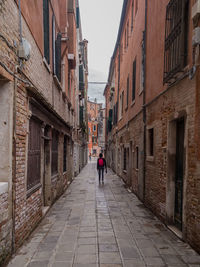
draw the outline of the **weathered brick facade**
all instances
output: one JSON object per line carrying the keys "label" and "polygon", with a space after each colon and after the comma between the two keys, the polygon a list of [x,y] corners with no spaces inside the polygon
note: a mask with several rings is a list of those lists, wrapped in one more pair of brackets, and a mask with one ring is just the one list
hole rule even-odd
{"label": "weathered brick facade", "polygon": [[[108,82],[104,93],[106,100],[106,113],[108,125],[106,137],[106,144],[107,148],[106,155],[109,164],[122,178],[127,185],[168,227],[200,252],[199,219],[200,214],[199,169],[199,62],[199,44],[192,42],[193,29],[198,25],[198,15],[192,21],[192,16],[195,12],[193,6],[197,1],[175,1],[170,0],[160,1],[139,1],[125,0],[124,2],[118,36],[110,67]],[[167,35],[176,23],[168,24],[168,15],[173,20],[173,5],[185,11],[180,13],[182,24],[181,30],[171,35]],[[182,33],[181,41],[174,41],[177,36]],[[185,49],[183,54],[173,54],[175,50],[180,52]],[[167,50],[174,43],[173,49]]]}
{"label": "weathered brick facade", "polygon": [[[36,1],[29,3],[22,1],[21,6],[21,15],[18,6],[18,1],[8,0],[0,3],[0,107],[0,156],[1,160],[0,167],[0,182],[8,183],[7,192],[0,194],[1,217],[0,222],[0,265],[10,253],[19,247],[35,227],[55,200],[62,194],[72,181],[74,174],[74,143],[77,139],[76,133],[80,130],[79,111],[80,100],[79,93],[79,87],[80,41],[77,37],[78,32],[82,36],[76,20],[78,4],[76,0],[52,1]],[[19,58],[18,53],[19,46],[22,37],[26,39],[30,45],[30,58],[26,61]],[[78,163],[78,171],[87,163],[86,149],[87,132],[81,133],[82,139],[79,145],[83,147],[84,156]],[[49,55],[45,46],[45,39],[49,44]],[[87,79],[87,61],[86,59],[84,73]],[[48,28],[49,35],[44,35],[44,27]],[[22,34],[19,30],[19,16],[21,20]],[[84,87],[87,99],[87,80]],[[85,53],[88,48],[85,41]]]}
{"label": "weathered brick facade", "polygon": [[8,184],[6,183],[0,183],[0,265],[10,256],[12,247],[11,241],[12,243],[12,219],[10,219],[8,207],[9,206],[8,201]]}

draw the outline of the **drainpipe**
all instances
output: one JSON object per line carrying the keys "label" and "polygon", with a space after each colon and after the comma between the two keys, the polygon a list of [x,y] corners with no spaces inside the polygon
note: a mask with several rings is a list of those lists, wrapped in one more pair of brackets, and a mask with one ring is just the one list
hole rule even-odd
{"label": "drainpipe", "polygon": [[[16,176],[16,98],[17,84],[17,80],[15,76],[14,80],[14,84],[13,101],[13,147],[12,158],[13,156],[12,165],[12,254],[15,253],[15,198],[15,183],[14,183]],[[17,71],[17,66],[16,69]]]}
{"label": "drainpipe", "polygon": [[147,47],[146,49],[147,43],[147,0],[145,0],[145,28],[143,33],[144,51],[144,80],[143,97],[143,119],[144,127],[143,144],[144,148],[143,165],[143,202],[145,202],[145,198],[146,182],[146,105],[145,107],[146,101],[146,53]]}

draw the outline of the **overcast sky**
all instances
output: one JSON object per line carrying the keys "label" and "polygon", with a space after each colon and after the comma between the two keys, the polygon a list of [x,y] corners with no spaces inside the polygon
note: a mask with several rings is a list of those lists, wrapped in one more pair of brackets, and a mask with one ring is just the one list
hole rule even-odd
{"label": "overcast sky", "polygon": [[[95,81],[102,82],[107,81],[108,73],[109,69],[110,59],[113,53],[117,37],[118,30],[120,21],[123,0],[79,0],[81,18],[83,38],[88,40],[88,54],[89,76],[89,81]],[[95,86],[96,90],[92,90],[93,85],[89,85],[89,96],[93,98],[97,97],[100,102],[100,97],[103,92],[105,86]],[[98,91],[96,96],[96,91]]]}

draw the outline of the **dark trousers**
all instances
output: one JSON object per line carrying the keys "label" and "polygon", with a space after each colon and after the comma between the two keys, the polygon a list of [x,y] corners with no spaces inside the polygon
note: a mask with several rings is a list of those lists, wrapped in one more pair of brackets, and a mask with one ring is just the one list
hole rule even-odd
{"label": "dark trousers", "polygon": [[104,179],[104,168],[100,168],[98,169],[99,175],[99,182],[102,177],[102,182]]}

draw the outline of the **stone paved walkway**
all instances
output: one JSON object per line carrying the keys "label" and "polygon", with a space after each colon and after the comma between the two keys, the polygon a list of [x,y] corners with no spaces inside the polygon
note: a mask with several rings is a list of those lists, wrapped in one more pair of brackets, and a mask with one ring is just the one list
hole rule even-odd
{"label": "stone paved walkway", "polygon": [[186,244],[182,242],[168,230],[144,207],[134,194],[130,193],[125,189],[121,180],[114,174],[110,170],[106,176],[104,185],[99,185],[98,180],[95,163],[89,163],[80,174],[73,182],[63,196],[56,202],[42,222],[8,265],[10,267],[43,267],[47,266],[56,267],[91,267],[95,266],[106,267],[142,267],[147,266],[159,267],[163,266],[170,267],[200,267],[200,256]]}

